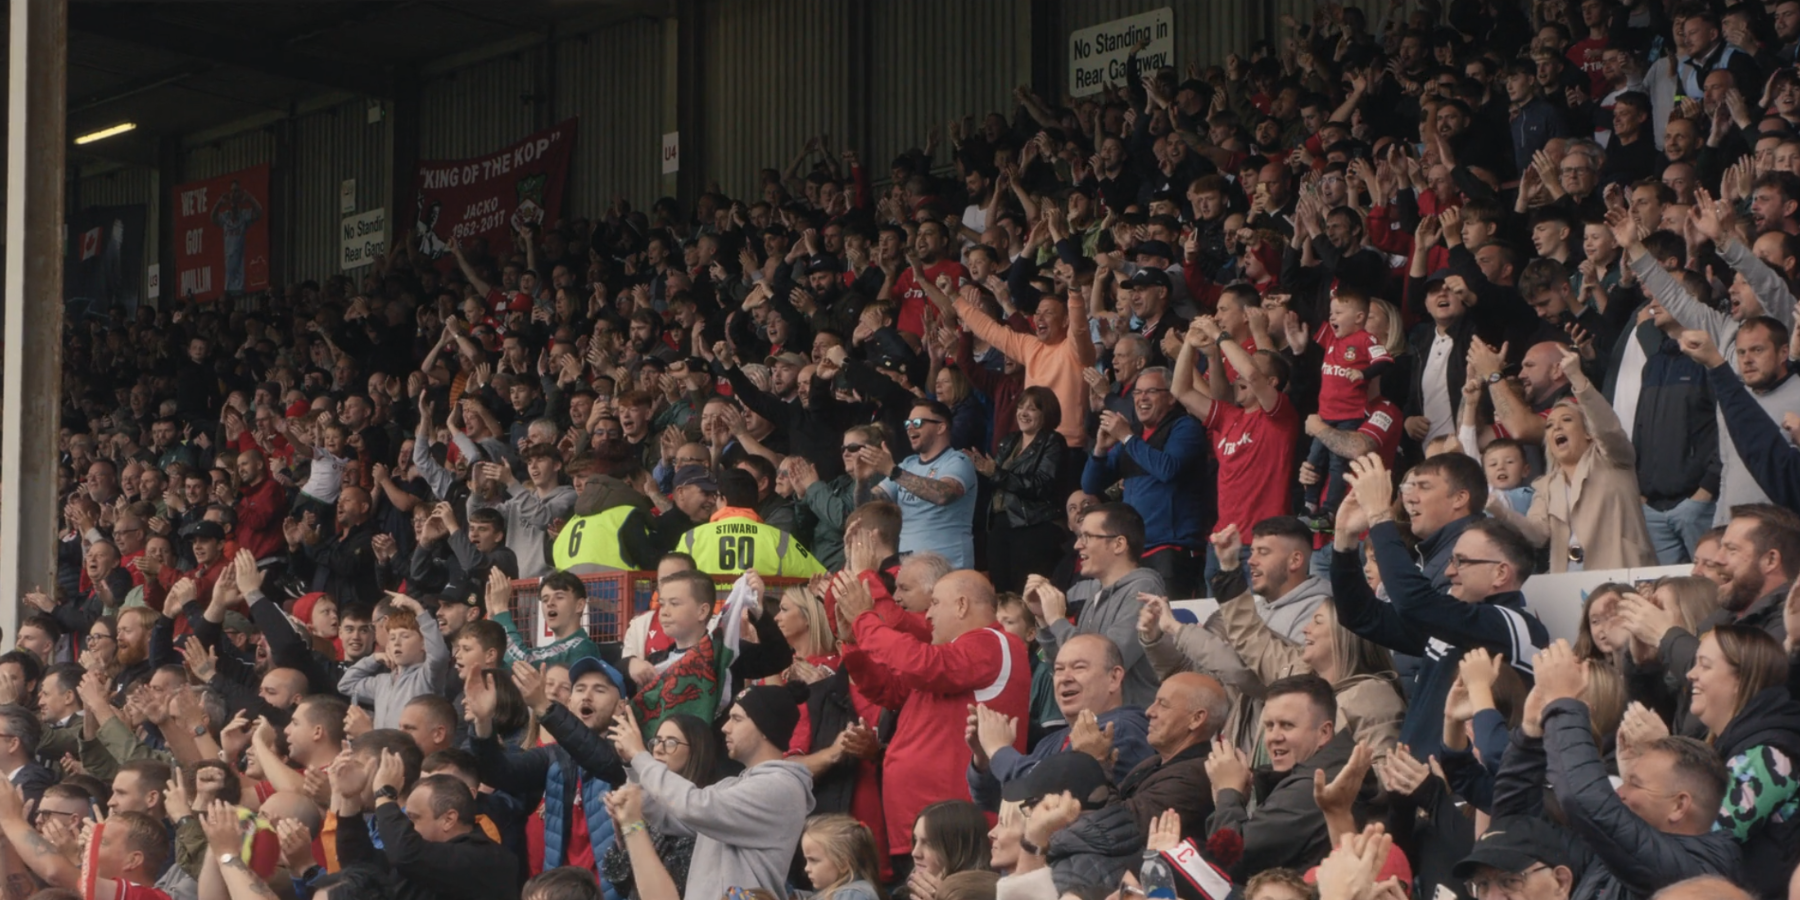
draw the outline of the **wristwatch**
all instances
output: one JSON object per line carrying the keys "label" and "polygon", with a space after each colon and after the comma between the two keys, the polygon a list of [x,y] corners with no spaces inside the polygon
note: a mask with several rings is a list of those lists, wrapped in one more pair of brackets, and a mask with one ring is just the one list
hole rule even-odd
{"label": "wristwatch", "polygon": [[1485,380],[1489,385],[1500,383],[1504,377],[1501,372],[1496,371],[1486,376]]}
{"label": "wristwatch", "polygon": [[398,789],[390,785],[379,788],[373,793],[376,799],[380,799],[397,800],[399,792]]}

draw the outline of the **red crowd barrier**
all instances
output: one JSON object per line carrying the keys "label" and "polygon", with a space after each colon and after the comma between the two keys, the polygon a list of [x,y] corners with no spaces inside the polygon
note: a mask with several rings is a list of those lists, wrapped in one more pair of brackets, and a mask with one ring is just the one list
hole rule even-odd
{"label": "red crowd barrier", "polygon": [[[600,643],[621,641],[630,619],[648,609],[655,590],[655,571],[622,571],[580,576],[587,589],[588,605],[587,629],[591,639]],[[521,635],[535,634],[537,626],[537,599],[541,578],[514,580],[514,596],[511,606],[515,623]],[[764,576],[763,581],[769,593],[776,594],[788,587],[806,584],[808,579]],[[723,596],[737,580],[737,574],[718,574],[712,576]]]}

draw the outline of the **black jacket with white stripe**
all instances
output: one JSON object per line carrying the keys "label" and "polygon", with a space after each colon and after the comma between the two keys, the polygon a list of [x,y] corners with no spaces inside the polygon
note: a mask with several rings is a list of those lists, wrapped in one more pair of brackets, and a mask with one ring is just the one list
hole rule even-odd
{"label": "black jacket with white stripe", "polygon": [[1396,525],[1390,521],[1373,526],[1366,543],[1375,556],[1390,603],[1377,598],[1364,579],[1361,561],[1355,553],[1335,552],[1332,567],[1332,586],[1337,615],[1342,626],[1393,651],[1423,658],[1415,674],[1400,738],[1421,761],[1441,752],[1443,710],[1463,653],[1481,647],[1505,657],[1530,683],[1532,654],[1549,643],[1548,632],[1536,616],[1527,611],[1523,594],[1517,591],[1498,592],[1478,602],[1466,602],[1434,588],[1402,540]]}

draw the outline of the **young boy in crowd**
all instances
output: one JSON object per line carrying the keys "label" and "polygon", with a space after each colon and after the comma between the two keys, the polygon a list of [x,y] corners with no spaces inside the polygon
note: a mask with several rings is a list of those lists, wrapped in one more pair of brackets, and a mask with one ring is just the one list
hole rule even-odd
{"label": "young boy in crowd", "polygon": [[1522,514],[1528,511],[1535,491],[1529,479],[1530,471],[1524,448],[1518,441],[1508,438],[1501,438],[1492,442],[1481,452],[1480,459],[1487,477],[1490,492],[1497,492],[1513,510]]}
{"label": "young boy in crowd", "polygon": [[387,617],[385,651],[372,654],[348,668],[337,688],[353,701],[370,701],[374,704],[373,727],[377,729],[398,729],[402,710],[416,696],[445,693],[450,655],[435,619],[413,598],[395,595],[392,600],[394,611]]}
{"label": "young boy in crowd", "polygon": [[[1313,339],[1324,350],[1318,415],[1332,428],[1341,431],[1357,431],[1367,419],[1369,399],[1381,374],[1393,363],[1382,342],[1365,329],[1369,308],[1369,297],[1348,289],[1335,292],[1331,298],[1329,318]],[[1330,453],[1325,443],[1315,437],[1306,460],[1316,470],[1330,472],[1325,482],[1307,489],[1306,511],[1315,518],[1315,529],[1328,526],[1334,520],[1335,509],[1344,492],[1343,474],[1348,470],[1349,459]],[[1303,346],[1294,348],[1295,353],[1305,350]]]}

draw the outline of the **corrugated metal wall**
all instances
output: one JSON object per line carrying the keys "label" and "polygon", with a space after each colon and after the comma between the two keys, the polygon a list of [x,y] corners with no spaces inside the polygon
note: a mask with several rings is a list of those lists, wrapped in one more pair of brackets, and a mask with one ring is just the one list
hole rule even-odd
{"label": "corrugated metal wall", "polygon": [[[872,42],[869,114],[869,146],[861,150],[875,172],[886,173],[887,161],[907,149],[924,146],[928,130],[935,125],[942,132],[950,119],[972,114],[978,122],[990,110],[1012,115],[1011,89],[1030,80],[1030,28],[1027,3],[995,1],[972,3],[956,0],[877,0],[870,5]],[[944,130],[935,162],[942,166],[950,164],[949,135]]]}
{"label": "corrugated metal wall", "polygon": [[1227,55],[1234,52],[1246,55],[1252,42],[1262,38],[1264,25],[1258,3],[1247,0],[1063,0],[1061,11],[1063,36],[1059,45],[1057,67],[1059,88],[1066,91],[1068,82],[1068,34],[1076,30],[1166,7],[1172,10],[1175,38],[1175,64],[1183,72],[1191,61],[1203,67],[1210,65],[1223,65]]}
{"label": "corrugated metal wall", "polygon": [[[298,118],[294,123],[294,205],[291,234],[285,257],[289,279],[324,278],[340,272],[340,185],[344,179],[355,178],[356,212],[385,207],[389,201],[391,116],[386,109],[379,122],[370,125],[367,120],[369,101],[358,99]],[[389,210],[389,232],[392,236],[396,214]]]}
{"label": "corrugated metal wall", "polygon": [[517,140],[534,131],[534,112],[531,99],[535,93],[540,51],[533,49],[484,60],[462,68],[424,78],[422,87],[419,153],[422,160],[457,159],[480,155]]}
{"label": "corrugated metal wall", "polygon": [[557,41],[556,54],[556,120],[580,117],[568,200],[572,214],[593,216],[604,212],[615,194],[621,194],[637,209],[646,209],[661,194],[660,153],[664,122],[666,57],[662,22],[651,19],[638,19]]}
{"label": "corrugated metal wall", "polygon": [[[704,7],[703,42],[705,58],[705,175],[733,197],[760,196],[759,169],[785,167],[811,135],[829,134],[836,149],[843,149],[850,101],[850,36],[848,4],[834,0],[709,0]],[[952,51],[941,49],[917,60],[920,66],[939,65]],[[894,37],[877,35],[876,41]],[[877,73],[877,80],[890,73]]]}
{"label": "corrugated metal wall", "polygon": [[203,179],[274,161],[276,138],[272,127],[236,134],[186,149],[182,176],[188,179]]}

